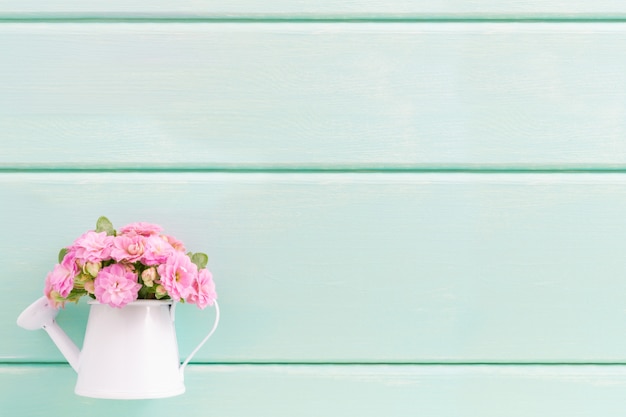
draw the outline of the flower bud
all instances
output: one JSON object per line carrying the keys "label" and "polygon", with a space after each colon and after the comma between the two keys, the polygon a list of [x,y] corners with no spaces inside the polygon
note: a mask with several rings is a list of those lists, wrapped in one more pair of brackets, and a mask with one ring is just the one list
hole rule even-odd
{"label": "flower bud", "polygon": [[157,299],[160,299],[166,296],[167,296],[167,292],[163,286],[162,285],[158,285],[155,290],[155,294]]}
{"label": "flower bud", "polygon": [[48,295],[48,299],[53,302],[58,309],[59,304],[60,306],[64,306],[66,299],[59,294],[60,293],[52,289]]}
{"label": "flower bud", "polygon": [[96,277],[102,266],[101,262],[87,262],[84,266],[84,270],[88,273],[93,277]]}
{"label": "flower bud", "polygon": [[91,280],[84,283],[84,289],[90,294],[94,294],[95,289],[93,280]]}
{"label": "flower bud", "polygon": [[156,268],[152,267],[149,267],[151,268],[146,269],[142,272],[141,277],[144,283],[147,287],[152,287],[157,277],[157,275]]}
{"label": "flower bud", "polygon": [[92,281],[93,277],[86,273],[80,273],[74,277],[74,283],[73,287],[76,289],[83,289],[84,287],[85,282]]}

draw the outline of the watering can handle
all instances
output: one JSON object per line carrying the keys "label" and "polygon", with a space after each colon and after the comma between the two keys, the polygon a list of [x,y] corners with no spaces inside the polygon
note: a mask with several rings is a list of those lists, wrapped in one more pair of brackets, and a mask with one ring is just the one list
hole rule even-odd
{"label": "watering can handle", "polygon": [[219,323],[220,315],[219,304],[218,306],[217,300],[214,301],[215,311],[215,318],[213,326],[209,333],[205,337],[193,351],[189,355],[185,361],[184,361],[180,367],[180,372],[182,377],[184,377],[184,372],[185,368],[191,359],[208,340],[212,336],[216,329]]}

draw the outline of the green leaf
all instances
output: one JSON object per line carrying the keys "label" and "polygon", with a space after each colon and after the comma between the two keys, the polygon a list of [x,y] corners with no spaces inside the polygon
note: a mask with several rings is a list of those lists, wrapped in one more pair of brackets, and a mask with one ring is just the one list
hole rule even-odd
{"label": "green leaf", "polygon": [[58,256],[58,263],[60,264],[63,260],[65,256],[68,252],[68,249],[66,248],[62,248],[59,253]]}
{"label": "green leaf", "polygon": [[138,298],[141,299],[147,299],[148,297],[149,292],[148,288],[142,285],[138,293]]}
{"label": "green leaf", "polygon": [[84,295],[87,295],[88,293],[86,290],[77,288],[72,288],[67,298],[75,298],[80,297]]}
{"label": "green leaf", "polygon": [[78,303],[79,299],[83,296],[88,294],[87,290],[81,289],[73,288],[67,297],[66,296],[67,301]]}
{"label": "green leaf", "polygon": [[104,216],[102,216],[97,220],[96,227],[96,232],[100,233],[101,232],[105,232],[110,236],[115,236],[116,233],[114,228],[112,224],[109,220],[109,219]]}
{"label": "green leaf", "polygon": [[191,257],[191,261],[200,269],[205,268],[208,262],[208,257],[206,254],[202,253],[194,253]]}

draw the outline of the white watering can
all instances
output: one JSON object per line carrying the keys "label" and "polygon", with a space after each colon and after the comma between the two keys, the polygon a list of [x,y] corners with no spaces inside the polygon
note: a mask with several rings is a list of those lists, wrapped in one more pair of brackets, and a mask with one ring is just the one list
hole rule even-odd
{"label": "white watering can", "polygon": [[171,397],[184,393],[184,370],[189,361],[216,330],[219,320],[219,307],[215,301],[216,314],[214,325],[208,334],[181,365],[180,363],[174,325],[175,303],[171,300],[136,300],[121,308],[116,308],[90,300],[90,311],[82,351],[77,347],[55,321],[58,310],[51,305],[46,297],[42,297],[25,309],[17,319],[17,325],[29,330],[44,328],[71,366],[78,373],[75,394],[88,397],[115,399],[135,399]]}

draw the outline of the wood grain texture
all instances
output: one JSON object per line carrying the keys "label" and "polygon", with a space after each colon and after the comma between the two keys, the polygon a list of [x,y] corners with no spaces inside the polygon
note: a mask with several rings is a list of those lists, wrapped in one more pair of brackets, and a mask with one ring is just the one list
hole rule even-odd
{"label": "wood grain texture", "polygon": [[626,23],[560,23],[279,23],[5,23],[0,26],[0,109],[0,168],[170,168],[419,169],[423,168],[570,169],[626,169],[626,75],[625,68]]}
{"label": "wood grain texture", "polygon": [[0,4],[0,16],[9,17],[31,17],[35,16],[56,17],[176,17],[195,18],[199,17],[222,18],[242,17],[259,18],[437,18],[550,18],[558,17],[575,18],[598,18],[626,16],[626,7],[621,0],[599,0],[595,1],[581,0],[475,0],[471,1],[457,0],[391,0],[383,2],[372,0],[341,1],[337,0],[286,0],[274,1],[250,0],[182,0],[174,2],[162,0],[149,1],[145,0],[125,1],[121,0],[97,1],[63,0],[52,2],[43,2],[35,0],[3,0]]}
{"label": "wood grain texture", "polygon": [[[44,275],[53,267],[58,250],[92,226],[96,218],[104,213],[118,226],[139,220],[159,223],[186,243],[189,250],[208,252],[219,292],[223,315],[221,328],[196,358],[202,362],[625,362],[626,340],[622,337],[626,300],[626,265],[622,250],[626,228],[626,174],[333,174],[69,173],[47,174],[0,174],[1,229],[9,241],[3,246],[1,284],[12,296],[3,302],[0,347],[2,361],[58,361],[63,360],[42,331],[30,332],[17,328],[14,320],[22,309],[42,293]],[[207,330],[213,314],[183,305],[176,314],[182,356],[187,354]],[[84,305],[66,307],[59,319],[72,337],[80,343],[87,312]]]}
{"label": "wood grain texture", "polygon": [[183,396],[159,400],[114,401],[83,398],[74,395],[75,373],[67,366],[5,366],[0,367],[0,406],[18,416],[64,415],[68,417],[126,415],[155,417],[176,415],[195,416],[217,415],[226,417],[250,415],[277,416],[340,416],[353,415],[377,417],[383,415],[405,416],[423,414],[442,417],[481,416],[485,417],[547,415],[558,417],[580,417],[600,414],[607,417],[623,415],[623,393],[626,388],[626,372],[623,366],[580,366],[576,367],[532,366],[513,367],[499,366],[425,366],[192,366],[187,371],[186,381],[187,391]]}

